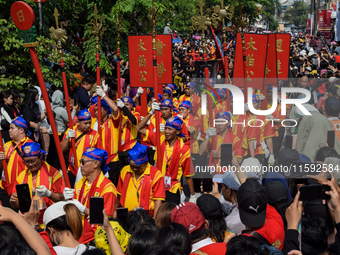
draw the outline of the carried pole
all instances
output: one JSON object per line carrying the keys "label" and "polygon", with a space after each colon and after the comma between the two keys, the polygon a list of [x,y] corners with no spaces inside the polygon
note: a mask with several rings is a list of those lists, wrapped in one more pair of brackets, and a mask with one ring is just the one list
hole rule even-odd
{"label": "carried pole", "polygon": [[[229,6],[225,7],[224,6],[224,0],[221,0],[221,6],[218,6],[218,5],[214,7],[214,11],[212,15],[212,23],[216,30],[217,26],[218,28],[219,22],[222,22],[223,42],[223,51],[224,59],[225,77],[227,83],[228,77],[228,60],[227,49],[228,49],[226,37],[226,32],[225,17],[228,17],[229,21],[231,19],[234,13],[234,8]],[[230,102],[230,92],[231,91],[227,90],[227,102]],[[231,110],[230,109],[230,103],[227,103],[227,111]]]}
{"label": "carried pole", "polygon": [[248,101],[247,93],[248,95],[247,86],[247,79],[246,60],[246,54],[245,41],[244,30],[247,24],[246,17],[246,15],[243,15],[242,12],[242,5],[243,4],[239,3],[239,8],[240,14],[238,19],[236,23],[235,30],[236,28],[238,32],[240,27],[241,29],[241,34],[242,46],[243,62],[244,80],[244,98]]}
{"label": "carried pole", "polygon": [[[155,97],[157,103],[159,102],[158,97],[158,93],[157,72],[157,65],[156,44],[156,18],[157,10],[154,4],[154,2],[152,2],[152,6],[150,10],[151,15],[150,20],[152,23],[152,27],[153,29],[152,34],[153,40],[152,38],[153,67],[153,73],[154,93],[154,99]],[[158,115],[157,112],[155,116],[156,122],[156,127],[157,147],[157,168],[160,169],[162,168],[162,163],[160,159],[162,158],[161,147],[160,136],[161,138],[160,131],[160,120]]]}
{"label": "carried pole", "polygon": [[[209,86],[210,86],[209,79],[209,72],[207,60],[206,42],[205,39],[205,32],[211,25],[211,23],[210,18],[203,15],[203,7],[204,5],[203,0],[199,0],[200,14],[200,16],[196,17],[192,17],[192,20],[194,20],[193,25],[189,28],[192,30],[196,28],[197,30],[201,30],[202,33],[201,36],[203,51],[204,69],[205,79],[205,83]],[[209,114],[209,121],[210,125],[213,125],[213,117],[214,119],[213,113],[211,97],[208,97],[208,106],[210,111]],[[212,145],[215,150],[217,143],[216,139],[212,138]],[[216,159],[214,159],[214,160],[214,165],[218,164]],[[211,162],[212,156],[212,154],[210,154],[210,158],[209,162]]]}
{"label": "carried pole", "polygon": [[[7,163],[6,159],[4,159],[3,161],[2,159],[2,164],[5,177],[5,181],[6,180],[4,185],[3,186],[3,187],[7,192],[8,183],[9,177],[8,179]],[[3,144],[1,132],[0,130],[0,151],[5,153],[4,149]],[[4,181],[3,183],[2,181],[3,184],[4,184]]]}
{"label": "carried pole", "polygon": [[[50,29],[50,35],[52,39],[57,40],[57,46],[58,52],[60,56],[60,63],[62,75],[66,104],[66,108],[69,121],[69,125],[70,129],[73,129],[73,124],[71,112],[69,96],[67,82],[66,75],[64,67],[63,52],[62,53],[61,41],[65,42],[67,38],[66,33],[67,32],[63,29],[59,28],[59,24],[58,19],[59,14],[57,8],[55,8],[53,17],[54,15],[56,23],[56,28],[55,30],[52,26]],[[74,166],[77,172],[78,170],[78,164],[76,151],[75,142],[75,137],[71,138],[71,145],[74,155]]]}
{"label": "carried pole", "polygon": [[121,85],[120,76],[121,78],[120,69],[120,33],[122,26],[120,12],[120,4],[119,7],[119,12],[117,18],[116,31],[117,29],[117,84],[118,98],[121,98]]}
{"label": "carried pole", "polygon": [[[117,29],[117,93],[118,93],[117,95],[120,100],[121,97],[121,81],[120,76],[121,78],[120,69],[120,33],[122,25],[121,23],[120,10],[120,4],[119,7],[119,12],[117,18],[116,31]],[[122,127],[120,123],[119,128],[119,132],[118,141],[119,145],[118,148],[122,145],[121,142],[121,133]]]}
{"label": "carried pole", "polygon": [[[95,20],[92,19],[90,22],[90,29],[93,34],[96,38],[96,66],[97,76],[96,74],[97,82],[97,86],[101,86],[100,81],[100,68],[99,41],[99,37],[102,37],[104,32],[107,29],[102,27],[104,18],[103,16],[99,18],[99,23],[97,18],[98,10],[97,12],[97,7],[96,4],[94,8]],[[98,133],[101,138],[101,124],[102,126],[101,119],[101,100],[100,96],[97,96],[98,116],[97,115],[98,125]]]}
{"label": "carried pole", "polygon": [[11,9],[11,17],[14,23],[19,30],[19,33],[24,40],[23,47],[28,48],[35,68],[38,81],[46,108],[48,118],[50,122],[57,151],[66,187],[71,188],[66,167],[64,156],[61,147],[56,125],[45,84],[39,63],[35,48],[40,42],[35,41],[36,35],[36,29],[34,25],[35,20],[35,16],[33,10],[26,2],[19,1],[12,4]]}

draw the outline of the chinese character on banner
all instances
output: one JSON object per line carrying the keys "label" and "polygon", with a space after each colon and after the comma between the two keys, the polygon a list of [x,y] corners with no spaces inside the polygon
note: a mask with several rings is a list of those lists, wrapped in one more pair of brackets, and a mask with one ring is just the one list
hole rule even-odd
{"label": "chinese character on banner", "polygon": [[246,70],[244,70],[243,60],[242,41],[240,33],[238,33],[237,36],[236,43],[235,58],[233,78],[233,84],[239,87],[244,87],[245,80],[247,82],[247,86],[256,89],[263,89],[264,80],[266,69],[267,48],[268,40],[268,35],[264,34],[245,33],[245,42]]}
{"label": "chinese character on banner", "polygon": [[281,41],[276,41],[276,34],[269,34],[268,40],[267,57],[266,62],[265,79],[265,83],[266,85],[273,84],[277,84],[278,73],[277,72],[277,52],[281,52],[280,45]]}
{"label": "chinese character on banner", "polygon": [[276,35],[276,48],[277,54],[276,52],[277,58],[277,71],[278,79],[283,80],[287,80],[288,78],[289,63],[290,43],[290,34],[285,34],[279,33],[277,34]]}
{"label": "chinese character on banner", "polygon": [[171,35],[156,35],[156,45],[157,67],[157,82],[160,83],[172,83],[172,39]]}
{"label": "chinese character on banner", "polygon": [[152,35],[145,35],[143,36],[128,36],[129,56],[130,78],[130,83],[131,87],[153,87],[153,67],[152,44]]}

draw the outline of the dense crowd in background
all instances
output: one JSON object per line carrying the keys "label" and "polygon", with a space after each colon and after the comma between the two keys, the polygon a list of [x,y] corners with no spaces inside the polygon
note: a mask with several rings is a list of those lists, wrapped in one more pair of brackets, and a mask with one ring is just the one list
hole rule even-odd
{"label": "dense crowd in background", "polygon": [[[130,86],[130,75],[136,75],[129,68],[129,60],[121,60],[120,99],[117,90],[117,56],[111,45],[106,44],[102,51],[109,59],[112,75],[100,72],[100,86],[97,86],[96,76],[79,55],[79,65],[67,67],[75,74],[69,88],[72,120],[68,118],[63,88],[47,84],[49,99],[42,98],[40,87],[30,84],[25,91],[7,90],[0,91],[0,124],[4,147],[0,154],[0,168],[7,161],[7,169],[2,169],[0,196],[0,254],[153,254],[224,254],[228,255],[273,254],[340,254],[340,186],[340,155],[340,43],[333,42],[322,46],[318,37],[295,33],[291,38],[288,79],[266,87],[264,91],[253,90],[252,102],[245,103],[243,115],[233,115],[233,95],[222,88],[211,93],[212,103],[207,115],[202,114],[201,99],[204,83],[198,82],[195,62],[203,60],[203,44],[199,37],[182,37],[168,23],[163,33],[170,33],[179,41],[173,44],[173,83],[163,85],[163,90],[156,96],[153,89],[134,88]],[[281,87],[299,87],[310,91],[311,99],[304,105],[311,115],[307,115],[295,106],[288,106],[286,116],[282,115],[280,103],[272,115],[258,116],[249,111],[249,103],[256,109],[261,109],[266,101],[268,110],[273,103],[273,90],[278,90],[278,103],[282,97],[305,98],[303,93],[281,94]],[[292,166],[297,162],[324,164],[322,172],[300,178],[288,177],[282,172],[263,172],[265,166]],[[45,105],[46,101],[51,104],[71,186],[66,187]],[[327,199],[300,200],[300,186],[322,184],[328,186]],[[90,197],[103,197],[103,224],[90,224]],[[225,156],[230,156],[232,167],[237,170],[204,175],[196,170],[204,166],[221,165]],[[32,200],[28,212],[22,213],[16,185],[27,183]],[[228,80],[232,84],[235,56],[235,38],[231,33],[228,37]],[[213,37],[208,37],[205,45],[209,60],[218,59],[218,44]],[[208,79],[212,88],[226,77],[222,67],[215,77]],[[70,36],[68,43],[77,45],[81,50],[83,41],[78,33]],[[248,123],[252,120],[264,124],[257,128],[247,125],[230,125],[231,121]],[[330,129],[335,131],[335,147],[327,145],[327,133]],[[232,143],[232,155],[222,155],[221,146]],[[296,127],[285,127],[281,122],[285,119],[295,121]],[[98,100],[101,100],[101,123],[98,123]],[[287,148],[285,141],[288,136],[292,137],[292,148]],[[50,68],[58,71],[58,63],[49,63]],[[143,93],[147,94],[147,102],[140,100]],[[210,122],[209,114],[213,114],[214,124]],[[143,108],[147,108],[147,114],[141,115]],[[75,128],[68,128],[71,120]],[[75,152],[71,147],[75,140]],[[157,128],[161,134],[157,138]],[[252,169],[245,173],[244,168]]]}

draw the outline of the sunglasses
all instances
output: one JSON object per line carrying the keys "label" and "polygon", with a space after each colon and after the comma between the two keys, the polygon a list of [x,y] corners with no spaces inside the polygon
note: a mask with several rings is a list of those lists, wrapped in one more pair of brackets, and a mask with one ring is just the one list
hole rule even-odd
{"label": "sunglasses", "polygon": [[88,162],[94,161],[96,160],[85,160],[81,159],[80,162],[80,164],[84,165]]}
{"label": "sunglasses", "polygon": [[23,160],[23,163],[26,165],[35,164],[38,160],[38,158],[30,160]]}

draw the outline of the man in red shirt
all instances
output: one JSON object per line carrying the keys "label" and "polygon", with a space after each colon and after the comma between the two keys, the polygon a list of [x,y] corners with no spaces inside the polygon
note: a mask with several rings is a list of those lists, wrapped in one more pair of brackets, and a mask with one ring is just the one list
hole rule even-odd
{"label": "man in red shirt", "polygon": [[171,212],[171,221],[177,223],[182,224],[189,232],[190,237],[192,242],[192,249],[191,254],[223,255],[227,254],[226,253],[226,243],[213,242],[212,239],[207,236],[207,231],[209,224],[207,220],[205,220],[204,216],[196,204],[190,202],[186,202],[179,205],[174,208]]}

